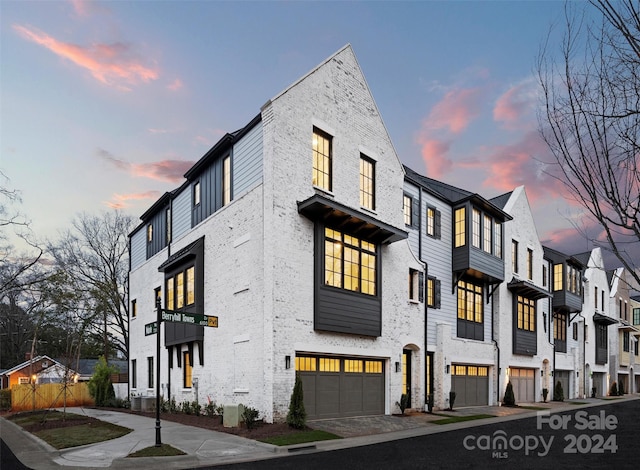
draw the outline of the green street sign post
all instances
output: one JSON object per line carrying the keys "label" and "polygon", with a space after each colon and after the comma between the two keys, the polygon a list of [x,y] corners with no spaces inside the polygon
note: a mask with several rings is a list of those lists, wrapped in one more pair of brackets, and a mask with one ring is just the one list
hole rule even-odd
{"label": "green street sign post", "polygon": [[145,336],[156,334],[156,434],[155,447],[162,447],[161,439],[160,406],[160,336],[159,331],[161,322],[165,321],[182,323],[218,328],[218,317],[209,315],[189,313],[171,310],[161,309],[161,298],[157,298],[156,304],[157,316],[157,321],[145,324]]}

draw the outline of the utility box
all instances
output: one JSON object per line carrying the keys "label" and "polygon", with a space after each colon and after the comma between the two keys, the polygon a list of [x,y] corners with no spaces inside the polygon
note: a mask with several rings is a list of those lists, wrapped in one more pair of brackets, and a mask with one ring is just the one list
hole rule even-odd
{"label": "utility box", "polygon": [[141,411],[146,412],[151,412],[155,411],[155,406],[156,398],[154,397],[142,397],[141,410]]}
{"label": "utility box", "polygon": [[131,398],[131,410],[134,411],[141,411],[142,397],[140,396],[135,396]]}
{"label": "utility box", "polygon": [[238,427],[242,419],[242,415],[245,407],[241,404],[237,405],[224,405],[223,418],[223,427]]}

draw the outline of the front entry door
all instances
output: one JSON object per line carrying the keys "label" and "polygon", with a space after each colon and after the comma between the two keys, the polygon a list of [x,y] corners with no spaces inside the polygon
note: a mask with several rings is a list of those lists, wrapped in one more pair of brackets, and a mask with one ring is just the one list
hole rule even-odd
{"label": "front entry door", "polygon": [[412,351],[404,349],[402,357],[402,380],[403,382],[402,393],[408,395],[407,408],[412,408],[411,391],[411,355]]}

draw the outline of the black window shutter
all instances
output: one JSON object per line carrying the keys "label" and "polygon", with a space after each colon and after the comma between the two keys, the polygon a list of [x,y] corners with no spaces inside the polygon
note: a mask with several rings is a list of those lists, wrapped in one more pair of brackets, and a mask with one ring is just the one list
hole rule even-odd
{"label": "black window shutter", "polygon": [[424,302],[424,274],[423,272],[419,272],[419,281],[418,279],[419,285],[419,302]]}
{"label": "black window shutter", "polygon": [[414,228],[418,228],[419,218],[419,203],[418,199],[414,198],[412,198],[412,204],[411,227]]}
{"label": "black window shutter", "polygon": [[433,284],[434,284],[434,308],[438,308],[437,309],[441,308],[441,281],[436,279]]}
{"label": "black window shutter", "polygon": [[182,367],[181,362],[182,364],[182,360],[180,347],[176,347],[175,349],[176,349],[177,367],[180,368]]}
{"label": "black window shutter", "polygon": [[441,239],[441,212],[435,209],[434,214],[434,235],[436,239]]}
{"label": "black window shutter", "polygon": [[172,369],[173,367],[173,348],[172,346],[168,346],[167,348],[168,354],[168,358],[169,368]]}

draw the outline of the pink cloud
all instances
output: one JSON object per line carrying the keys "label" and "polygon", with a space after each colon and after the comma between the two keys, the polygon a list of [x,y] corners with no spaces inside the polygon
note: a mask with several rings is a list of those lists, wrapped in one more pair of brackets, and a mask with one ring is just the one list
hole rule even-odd
{"label": "pink cloud", "polygon": [[15,24],[12,28],[22,37],[46,48],[58,56],[68,60],[80,67],[88,70],[95,79],[104,84],[117,87],[126,91],[131,90],[122,83],[133,85],[142,82],[146,83],[159,77],[158,71],[153,68],[143,65],[128,45],[122,43],[106,44],[96,44],[86,47],[60,41],[44,33]]}
{"label": "pink cloud", "polygon": [[184,173],[194,165],[195,161],[177,160],[173,160],[167,159],[159,161],[147,163],[133,163],[122,160],[115,157],[105,150],[99,149],[97,152],[98,156],[108,162],[116,168],[120,170],[128,172],[135,177],[141,177],[173,183],[178,183],[182,181]]}
{"label": "pink cloud", "polygon": [[167,88],[172,91],[176,91],[183,88],[183,83],[180,79],[176,79],[168,85]]}
{"label": "pink cloud", "polygon": [[420,142],[422,145],[422,157],[427,169],[428,176],[434,178],[439,178],[450,171],[453,163],[446,155],[448,152],[450,147],[450,143],[434,139],[431,139]]}
{"label": "pink cloud", "polygon": [[493,117],[495,121],[501,122],[506,129],[516,129],[525,126],[529,127],[533,121],[532,116],[535,109],[535,96],[532,91],[532,85],[529,81],[512,87],[497,99],[493,112]]}
{"label": "pink cloud", "polygon": [[562,197],[564,193],[561,182],[552,176],[554,167],[544,163],[548,161],[548,148],[536,130],[523,134],[520,140],[510,145],[495,146],[484,150],[482,158],[483,164],[487,171],[487,176],[483,182],[483,186],[493,188],[503,192],[509,191],[518,186],[525,185],[531,202],[538,201],[546,197]]}
{"label": "pink cloud", "polygon": [[129,206],[128,201],[146,200],[150,199],[153,200],[158,199],[161,193],[159,191],[152,190],[141,193],[121,194],[115,193],[113,196],[113,200],[105,203],[108,207],[115,209],[121,209]]}
{"label": "pink cloud", "polygon": [[466,89],[458,89],[452,90],[445,94],[442,100],[433,107],[423,126],[426,130],[441,129],[446,129],[455,134],[459,133],[465,129],[473,119],[479,115],[482,95],[480,88],[468,88]]}

